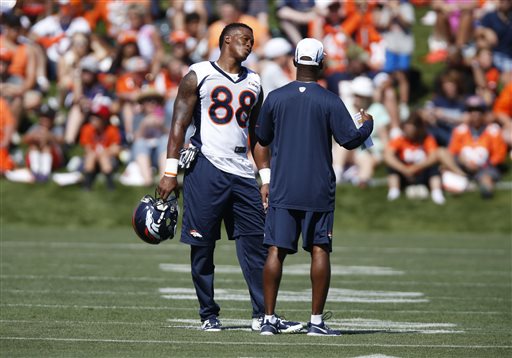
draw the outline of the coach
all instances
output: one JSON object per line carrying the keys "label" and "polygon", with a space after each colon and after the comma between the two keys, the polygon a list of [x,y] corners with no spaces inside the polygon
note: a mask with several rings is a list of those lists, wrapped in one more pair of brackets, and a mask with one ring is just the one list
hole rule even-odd
{"label": "coach", "polygon": [[286,255],[297,253],[298,237],[302,233],[303,249],[311,253],[312,309],[311,319],[308,325],[308,335],[340,335],[341,333],[326,326],[322,317],[330,283],[330,258],[336,186],[332,163],[331,143],[333,137],[339,144],[348,149],[353,149],[361,145],[371,134],[373,127],[373,118],[362,110],[361,114],[363,125],[357,130],[350,114],[339,97],[323,88],[316,83],[323,66],[323,45],[318,40],[307,38],[299,42],[296,49],[294,62],[297,69],[297,80],[269,93],[262,107],[256,126],[256,132],[259,142],[264,146],[271,145],[271,164],[270,184],[262,186],[262,198],[268,200],[264,244],[269,248],[263,275],[264,286],[265,318],[260,333],[265,336],[279,333],[274,314],[277,296],[282,274],[282,266]]}

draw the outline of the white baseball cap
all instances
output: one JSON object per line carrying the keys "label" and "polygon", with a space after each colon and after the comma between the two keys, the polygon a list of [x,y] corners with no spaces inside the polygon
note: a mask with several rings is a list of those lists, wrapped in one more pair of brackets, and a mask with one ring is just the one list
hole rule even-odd
{"label": "white baseball cap", "polygon": [[[307,38],[300,40],[296,47],[295,56],[295,62],[299,64],[306,65],[310,65],[319,66],[324,57],[324,53],[323,46],[321,42],[315,39],[311,38]],[[308,57],[312,60],[301,60],[302,57]]]}
{"label": "white baseball cap", "polygon": [[373,95],[373,91],[374,89],[372,79],[371,81],[368,77],[362,76],[358,76],[352,80],[351,86],[352,92],[355,96],[356,95],[364,97],[372,97]]}
{"label": "white baseball cap", "polygon": [[290,43],[286,39],[282,38],[273,38],[268,41],[265,45],[263,50],[266,58],[272,59],[291,53],[292,47]]}

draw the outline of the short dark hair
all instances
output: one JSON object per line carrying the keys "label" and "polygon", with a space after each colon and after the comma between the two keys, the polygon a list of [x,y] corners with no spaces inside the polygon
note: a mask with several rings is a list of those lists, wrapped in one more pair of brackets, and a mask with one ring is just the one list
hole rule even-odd
{"label": "short dark hair", "polygon": [[252,28],[249,26],[243,23],[231,23],[224,27],[219,38],[219,48],[222,49],[223,43],[226,36],[230,34],[233,30],[240,28],[245,28],[253,32]]}

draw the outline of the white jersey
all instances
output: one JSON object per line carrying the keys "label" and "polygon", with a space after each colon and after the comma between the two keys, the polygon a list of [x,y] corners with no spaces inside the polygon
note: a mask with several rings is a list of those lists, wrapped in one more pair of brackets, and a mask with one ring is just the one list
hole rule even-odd
{"label": "white jersey", "polygon": [[193,121],[195,132],[191,139],[192,144],[199,147],[204,156],[216,167],[223,171],[246,178],[254,178],[255,174],[251,163],[247,157],[247,153],[249,149],[248,132],[249,119],[252,108],[257,103],[261,90],[260,78],[258,74],[243,67],[239,75],[230,74],[225,72],[213,62],[204,61],[190,66],[190,71],[195,71],[197,78],[197,88],[199,96],[194,114]]}

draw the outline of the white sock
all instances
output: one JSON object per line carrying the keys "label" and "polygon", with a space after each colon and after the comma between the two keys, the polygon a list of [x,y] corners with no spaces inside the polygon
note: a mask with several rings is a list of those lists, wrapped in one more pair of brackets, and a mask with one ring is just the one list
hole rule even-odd
{"label": "white sock", "polygon": [[322,318],[322,314],[318,315],[313,315],[312,313],[310,321],[313,324],[319,325],[320,324],[323,322]]}
{"label": "white sock", "polygon": [[274,315],[265,315],[264,320],[264,322],[268,321],[272,324],[275,324],[277,321],[277,317]]}
{"label": "white sock", "polygon": [[52,159],[53,159],[51,154],[47,152],[43,152],[42,154],[41,152],[41,164],[40,171],[42,175],[49,176],[51,172],[52,166]]}
{"label": "white sock", "polygon": [[39,174],[41,170],[41,166],[40,164],[41,158],[41,154],[39,151],[33,150],[29,152],[30,170],[35,174]]}

